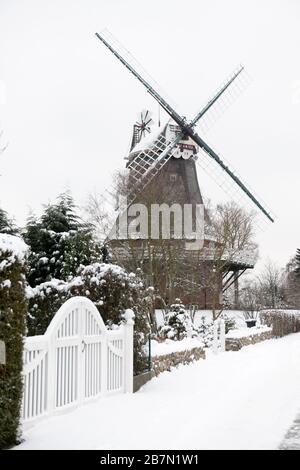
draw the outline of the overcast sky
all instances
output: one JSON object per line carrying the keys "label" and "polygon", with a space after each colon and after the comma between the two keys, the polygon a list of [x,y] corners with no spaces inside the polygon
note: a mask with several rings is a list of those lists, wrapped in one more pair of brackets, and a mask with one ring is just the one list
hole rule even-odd
{"label": "overcast sky", "polygon": [[[141,109],[148,108],[157,114],[157,106],[143,88],[94,36],[95,32],[107,27],[143,65],[187,116],[195,114],[205,100],[239,63],[243,62],[252,78],[251,85],[214,125],[207,136],[209,140],[268,204],[277,216],[276,222],[258,236],[262,259],[269,257],[284,265],[300,244],[300,150],[299,135],[300,113],[300,2],[296,0],[267,1],[173,0],[0,0],[0,126],[4,131],[3,141],[9,141],[9,146],[0,159],[0,204],[23,224],[30,209],[40,211],[41,204],[52,200],[66,188],[70,188],[78,204],[84,203],[88,193],[95,190],[101,193],[109,184],[112,173],[123,166],[131,135],[131,127]],[[215,184],[200,173],[199,178],[203,192],[213,190]]]}

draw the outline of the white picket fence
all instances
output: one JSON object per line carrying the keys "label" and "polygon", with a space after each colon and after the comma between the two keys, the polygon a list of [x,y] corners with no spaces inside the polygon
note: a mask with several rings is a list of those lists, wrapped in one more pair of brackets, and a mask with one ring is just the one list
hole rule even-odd
{"label": "white picket fence", "polygon": [[218,319],[214,321],[213,335],[213,339],[212,348],[213,353],[217,354],[220,352],[225,352],[225,321],[222,319]]}
{"label": "white picket fence", "polygon": [[58,311],[52,320],[45,334],[41,336],[27,337],[24,346],[24,361],[23,374],[24,388],[22,408],[22,421],[26,425],[39,418],[53,414],[105,394],[109,393],[132,392],[133,386],[133,339],[134,315],[131,310],[126,311],[124,317],[125,323],[118,330],[107,330],[105,325],[97,309],[91,301],[84,297],[72,297]]}

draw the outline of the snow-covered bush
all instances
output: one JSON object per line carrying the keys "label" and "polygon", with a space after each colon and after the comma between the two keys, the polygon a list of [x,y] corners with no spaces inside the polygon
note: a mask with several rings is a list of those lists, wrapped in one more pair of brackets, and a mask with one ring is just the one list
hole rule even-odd
{"label": "snow-covered bush", "polygon": [[230,316],[225,312],[224,311],[221,315],[221,318],[224,320],[225,324],[225,334],[226,334],[231,330],[235,329],[236,327],[236,323],[235,319],[231,316]]}
{"label": "snow-covered bush", "polygon": [[28,303],[27,328],[29,336],[41,335],[44,334],[53,317],[61,306],[70,296],[68,283],[64,281],[55,279],[43,283],[33,288],[27,287],[26,292]]}
{"label": "snow-covered bush", "polygon": [[171,305],[170,310],[165,316],[164,324],[159,329],[158,336],[163,339],[181,340],[187,337],[193,337],[197,335],[197,333],[193,325],[190,314],[186,310],[184,305],[178,299],[176,303]]}
{"label": "snow-covered bush", "polygon": [[213,339],[213,321],[206,316],[204,314],[201,318],[199,323],[197,327],[197,331],[199,339],[201,339],[204,344],[205,347],[209,347],[212,345]]}
{"label": "snow-covered bush", "polygon": [[70,297],[79,295],[87,297],[93,301],[107,326],[118,325],[122,322],[122,315],[126,309],[131,308],[135,314],[134,343],[134,364],[135,374],[146,368],[147,361],[143,347],[146,342],[150,328],[149,323],[149,313],[150,309],[149,296],[138,276],[133,273],[129,273],[124,269],[113,264],[95,263],[88,266],[80,267],[76,276],[68,282],[64,281],[54,280],[40,284],[34,288],[28,288],[29,311],[28,320],[29,335],[43,334],[47,328],[51,320],[61,305]]}
{"label": "snow-covered bush", "polygon": [[0,448],[4,448],[16,443],[18,439],[18,431],[20,415],[20,408],[22,396],[22,369],[23,337],[25,333],[26,304],[25,289],[25,261],[26,245],[21,239],[15,236],[4,234],[0,234],[0,339],[5,342],[6,350],[6,365],[0,365]]}

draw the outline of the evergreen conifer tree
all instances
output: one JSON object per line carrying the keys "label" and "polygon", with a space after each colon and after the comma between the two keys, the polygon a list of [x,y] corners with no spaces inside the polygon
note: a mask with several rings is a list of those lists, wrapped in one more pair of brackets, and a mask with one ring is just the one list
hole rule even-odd
{"label": "evergreen conifer tree", "polygon": [[93,236],[92,227],[82,222],[76,212],[76,208],[72,196],[68,193],[63,193],[58,198],[57,202],[46,206],[42,215],[38,220],[33,214],[28,219],[24,236],[26,243],[31,247],[31,253],[29,257],[29,267],[28,280],[31,286],[35,286],[43,282],[49,281],[53,279],[67,280],[70,276],[74,276],[77,270],[80,265],[87,265],[93,262],[101,260],[100,249]]}
{"label": "evergreen conifer tree", "polygon": [[14,223],[12,219],[10,219],[7,213],[7,212],[0,208],[0,233],[4,233],[12,235],[16,235],[18,232],[18,230]]}

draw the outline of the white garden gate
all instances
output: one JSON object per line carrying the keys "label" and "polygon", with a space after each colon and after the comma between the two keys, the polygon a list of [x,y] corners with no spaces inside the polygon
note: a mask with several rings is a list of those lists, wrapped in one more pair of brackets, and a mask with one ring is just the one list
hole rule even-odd
{"label": "white garden gate", "polygon": [[84,297],[72,297],[58,311],[52,320],[45,334],[41,336],[26,337],[24,347],[24,363],[23,374],[24,388],[22,408],[22,417],[24,424],[29,423],[45,415],[50,415],[58,411],[62,411],[91,399],[108,393],[125,392],[132,392],[133,382],[133,335],[134,315],[131,310],[127,310],[124,316],[125,323],[118,330],[107,330],[102,318],[94,304],[88,299]]}

